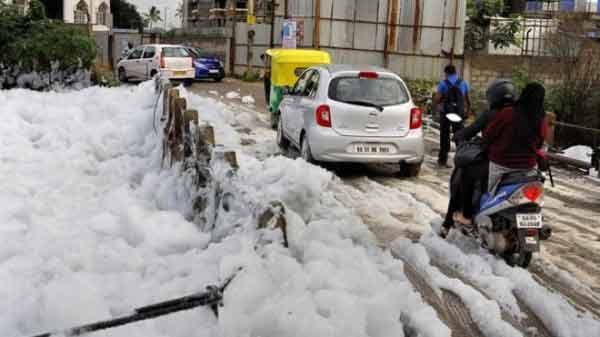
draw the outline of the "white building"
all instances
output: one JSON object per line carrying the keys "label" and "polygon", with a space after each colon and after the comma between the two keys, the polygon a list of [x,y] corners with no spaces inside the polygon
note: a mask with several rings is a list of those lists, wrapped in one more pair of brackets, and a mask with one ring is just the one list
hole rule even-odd
{"label": "white building", "polygon": [[[94,30],[103,30],[112,27],[112,17],[110,7],[110,0],[40,0],[45,5],[47,15],[49,18],[62,20],[67,23],[82,24],[91,24],[99,27],[94,27]],[[25,11],[28,6],[29,0],[10,0],[7,2],[16,4],[21,7]]]}
{"label": "white building", "polygon": [[112,26],[112,18],[110,12],[110,0],[63,0],[63,20],[68,23],[88,24],[88,18],[93,25],[103,25],[108,27]]}

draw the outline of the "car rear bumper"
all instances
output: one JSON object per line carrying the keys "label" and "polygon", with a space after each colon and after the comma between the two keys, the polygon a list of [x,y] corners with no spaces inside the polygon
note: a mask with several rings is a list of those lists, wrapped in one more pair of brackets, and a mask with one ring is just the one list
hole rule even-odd
{"label": "car rear bumper", "polygon": [[[315,126],[309,130],[309,144],[312,155],[317,161],[332,162],[380,163],[396,163],[400,162],[413,163],[419,163],[423,161],[424,157],[424,141],[422,129],[412,130],[404,137],[373,137],[343,136],[329,128]],[[363,144],[370,144],[381,143],[393,146],[394,152],[389,154],[368,154],[351,152],[353,145],[358,143]]]}
{"label": "car rear bumper", "polygon": [[172,79],[194,79],[195,77],[195,70],[194,68],[190,68],[188,69],[175,70],[165,69],[161,70],[161,75],[167,78]]}
{"label": "car rear bumper", "polygon": [[218,70],[218,72],[210,72],[210,70],[202,69],[196,69],[196,72],[195,77],[199,79],[208,78],[221,78],[225,77],[225,74],[224,69],[210,69],[213,70]]}

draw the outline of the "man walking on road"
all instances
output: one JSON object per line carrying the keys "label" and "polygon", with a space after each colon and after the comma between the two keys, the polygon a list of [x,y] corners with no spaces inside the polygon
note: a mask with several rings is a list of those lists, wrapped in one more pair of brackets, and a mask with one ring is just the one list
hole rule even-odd
{"label": "man walking on road", "polygon": [[[438,160],[438,164],[443,167],[448,167],[447,161],[450,148],[450,131],[456,133],[464,127],[464,119],[468,118],[470,111],[469,86],[467,82],[458,77],[455,66],[451,64],[446,66],[444,70],[446,78],[439,83],[437,91],[434,98],[434,105],[440,107],[440,150]],[[452,113],[456,114],[463,118],[461,122],[452,122],[445,116]]]}

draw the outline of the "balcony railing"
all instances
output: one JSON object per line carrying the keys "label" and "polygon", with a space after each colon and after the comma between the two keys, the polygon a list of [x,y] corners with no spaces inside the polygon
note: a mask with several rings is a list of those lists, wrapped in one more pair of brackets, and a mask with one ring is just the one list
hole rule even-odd
{"label": "balcony railing", "polygon": [[527,2],[526,9],[526,13],[544,13],[549,14],[561,12],[580,12],[593,14],[600,13],[600,9],[597,1],[583,0],[533,0]]}

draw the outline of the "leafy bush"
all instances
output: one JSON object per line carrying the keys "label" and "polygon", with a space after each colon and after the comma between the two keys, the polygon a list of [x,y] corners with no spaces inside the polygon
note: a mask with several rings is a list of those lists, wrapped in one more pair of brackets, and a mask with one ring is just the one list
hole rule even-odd
{"label": "leafy bush", "polygon": [[512,45],[520,45],[519,33],[522,29],[521,18],[513,17],[504,21],[492,21],[492,17],[506,16],[510,2],[503,0],[467,0],[467,12],[469,19],[465,33],[465,48],[469,50],[479,50],[487,47],[487,42],[491,41],[495,48],[506,48]]}
{"label": "leafy bush", "polygon": [[46,18],[43,5],[37,0],[32,0],[28,11],[25,16],[19,14],[16,7],[7,5],[0,7],[0,65],[7,69],[17,69],[21,73],[34,72],[49,72],[53,70],[53,66],[61,70],[76,68],[82,68],[89,69],[93,63],[96,55],[95,42],[89,35],[86,29],[74,25],[70,25],[57,21],[50,20]]}
{"label": "leafy bush", "polygon": [[424,113],[429,114],[433,112],[432,100],[433,94],[436,90],[437,86],[437,83],[433,81],[418,79],[414,80],[410,79],[405,79],[405,82],[410,92],[413,99],[414,103],[422,109],[423,109]]}
{"label": "leafy bush", "polygon": [[511,78],[517,89],[517,92],[521,92],[528,83],[535,81],[535,80],[531,75],[525,66],[518,66],[513,69],[513,72]]}
{"label": "leafy bush", "polygon": [[243,81],[248,82],[252,82],[259,81],[260,79],[260,73],[253,71],[245,71],[242,76],[241,79]]}
{"label": "leafy bush", "polygon": [[101,86],[110,87],[117,87],[121,85],[121,83],[116,77],[114,72],[108,69],[103,69],[96,66],[91,76],[93,82]]}
{"label": "leafy bush", "polygon": [[113,17],[113,23],[114,27],[132,29],[136,29],[141,31],[143,28],[143,20],[137,9],[135,5],[131,4],[126,0],[110,0],[110,6]]}

